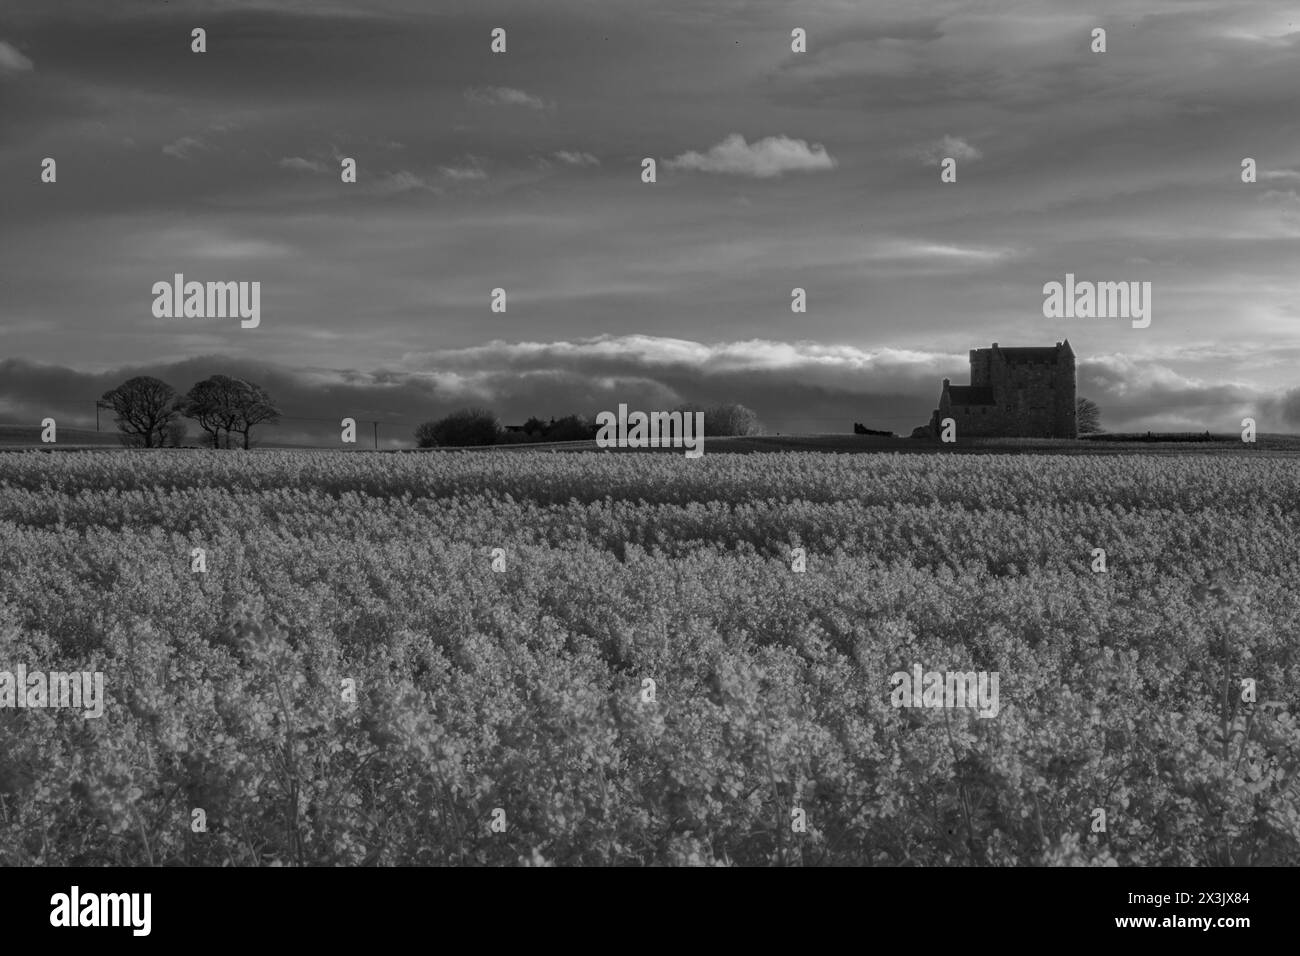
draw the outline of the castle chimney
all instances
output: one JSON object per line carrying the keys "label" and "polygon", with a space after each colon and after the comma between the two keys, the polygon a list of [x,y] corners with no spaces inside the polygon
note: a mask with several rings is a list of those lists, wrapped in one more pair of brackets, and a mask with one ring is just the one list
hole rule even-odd
{"label": "castle chimney", "polygon": [[950,379],[946,378],[943,380],[943,384],[946,389],[950,386]]}
{"label": "castle chimney", "polygon": [[998,344],[999,343],[996,342],[992,343],[992,348],[996,349],[998,348]]}

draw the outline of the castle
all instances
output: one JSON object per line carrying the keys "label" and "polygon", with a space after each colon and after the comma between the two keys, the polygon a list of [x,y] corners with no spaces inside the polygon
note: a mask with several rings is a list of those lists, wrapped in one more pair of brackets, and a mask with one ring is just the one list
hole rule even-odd
{"label": "castle", "polygon": [[953,418],[958,436],[1077,438],[1075,356],[1067,340],[1052,347],[1002,348],[995,342],[990,349],[970,350],[971,383],[967,386],[953,384],[945,378],[938,409],[933,413],[928,431],[932,435],[940,434],[943,419]]}

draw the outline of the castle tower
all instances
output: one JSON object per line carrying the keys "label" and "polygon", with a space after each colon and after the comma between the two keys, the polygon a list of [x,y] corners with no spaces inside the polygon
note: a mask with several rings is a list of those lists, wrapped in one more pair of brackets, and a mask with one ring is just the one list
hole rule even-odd
{"label": "castle tower", "polygon": [[1057,343],[1058,354],[1055,417],[1055,428],[1060,437],[1078,438],[1077,413],[1077,377],[1075,356],[1067,338],[1063,343]]}
{"label": "castle tower", "polygon": [[1076,383],[1075,356],[1067,340],[1052,347],[1023,347],[1003,348],[996,342],[988,349],[970,350],[971,385],[953,385],[945,378],[938,409],[933,417],[931,431],[938,419],[951,417],[957,422],[958,434],[967,436],[1077,438]]}

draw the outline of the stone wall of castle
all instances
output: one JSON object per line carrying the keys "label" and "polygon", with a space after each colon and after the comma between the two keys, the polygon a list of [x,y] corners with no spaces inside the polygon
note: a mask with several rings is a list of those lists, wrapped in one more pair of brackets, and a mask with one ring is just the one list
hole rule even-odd
{"label": "stone wall of castle", "polygon": [[1034,349],[1032,356],[1026,356],[1027,350],[1014,350],[1018,360],[1011,360],[997,347],[970,351],[971,387],[991,389],[993,404],[952,402],[947,386],[943,390],[936,419],[954,418],[958,436],[993,437],[1038,437],[1077,438],[1075,360],[1067,342],[1054,348]]}

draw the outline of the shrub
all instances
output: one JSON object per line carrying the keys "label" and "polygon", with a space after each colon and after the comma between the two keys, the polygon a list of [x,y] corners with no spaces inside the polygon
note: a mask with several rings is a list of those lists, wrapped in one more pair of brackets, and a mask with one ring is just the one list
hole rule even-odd
{"label": "shrub", "polygon": [[438,443],[436,439],[435,429],[438,423],[433,421],[428,421],[418,425],[414,433],[418,448],[426,448],[435,447]]}
{"label": "shrub", "polygon": [[575,441],[595,438],[596,427],[584,417],[577,415],[570,415],[551,423],[545,430],[546,441]]}
{"label": "shrub", "polygon": [[488,410],[477,408],[467,408],[452,413],[437,421],[423,423],[416,429],[416,437],[420,447],[458,447],[491,445],[497,442],[501,427],[496,415]]}

